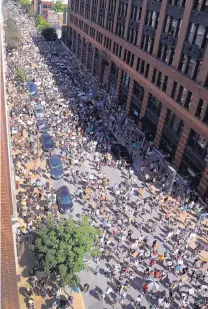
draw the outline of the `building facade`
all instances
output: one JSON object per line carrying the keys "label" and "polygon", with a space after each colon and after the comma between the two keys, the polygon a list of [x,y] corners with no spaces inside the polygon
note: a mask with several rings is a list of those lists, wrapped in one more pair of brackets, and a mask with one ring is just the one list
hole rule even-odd
{"label": "building facade", "polygon": [[0,41],[1,45],[0,56],[0,78],[1,100],[1,109],[0,113],[1,129],[0,127],[1,135],[0,147],[1,155],[1,219],[1,309],[18,309],[19,307],[18,288],[17,283],[19,279],[17,272],[17,258],[16,249],[15,232],[14,228],[16,215],[14,208],[14,204],[13,197],[14,189],[12,185],[12,170],[10,169],[11,165],[11,155],[9,152],[9,146],[8,138],[9,140],[8,130],[7,113],[5,100],[4,69],[4,49],[2,24],[0,20]]}
{"label": "building facade", "polygon": [[126,107],[127,114],[146,131],[146,137],[154,141],[154,145],[170,157],[170,161],[180,174],[197,187],[202,196],[208,196],[208,0],[69,0],[67,29],[63,32],[63,41],[100,82],[105,84],[107,90]]}

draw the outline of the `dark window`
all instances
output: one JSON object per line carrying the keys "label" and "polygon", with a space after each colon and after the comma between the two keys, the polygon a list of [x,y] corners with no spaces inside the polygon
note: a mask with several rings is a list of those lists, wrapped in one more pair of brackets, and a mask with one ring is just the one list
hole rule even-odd
{"label": "dark window", "polygon": [[200,98],[196,111],[195,116],[199,118],[201,117],[201,113],[203,109],[204,101],[201,99]]}
{"label": "dark window", "polygon": [[135,81],[134,80],[133,94],[136,95],[142,102],[144,95],[144,89],[140,84]]}
{"label": "dark window", "polygon": [[207,126],[208,124],[208,106],[207,104],[205,115],[204,116],[203,121]]}
{"label": "dark window", "polygon": [[188,91],[188,92],[186,96],[184,107],[189,110],[191,105],[192,92]]}
{"label": "dark window", "polygon": [[150,65],[147,63],[146,66],[145,71],[145,75],[144,73],[145,78],[148,78],[149,70]]}
{"label": "dark window", "polygon": [[166,92],[168,80],[168,76],[165,75],[164,78],[162,87],[162,91]]}
{"label": "dark window", "polygon": [[152,83],[155,83],[156,77],[157,69],[154,68],[153,71],[152,79]]}
{"label": "dark window", "polygon": [[140,57],[139,59],[138,57],[137,62],[136,70],[139,71],[140,61]]}
{"label": "dark window", "polygon": [[149,96],[148,105],[148,109],[150,109],[154,114],[158,116],[160,115],[161,107],[161,102],[155,98],[155,97],[150,94]]}

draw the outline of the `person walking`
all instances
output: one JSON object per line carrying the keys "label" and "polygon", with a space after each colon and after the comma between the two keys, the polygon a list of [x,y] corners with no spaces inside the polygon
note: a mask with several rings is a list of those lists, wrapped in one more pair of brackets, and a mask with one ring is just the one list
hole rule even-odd
{"label": "person walking", "polygon": [[90,288],[88,283],[85,283],[84,286],[84,291],[87,296],[89,289]]}

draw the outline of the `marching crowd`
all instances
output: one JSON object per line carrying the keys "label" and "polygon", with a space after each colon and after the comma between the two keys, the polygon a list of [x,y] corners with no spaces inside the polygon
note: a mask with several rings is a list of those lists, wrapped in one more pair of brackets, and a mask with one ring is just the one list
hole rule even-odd
{"label": "marching crowd", "polygon": [[[39,139],[40,135],[37,129],[33,109],[34,104],[41,104],[45,111],[45,119],[56,148],[60,151],[64,169],[64,176],[70,184],[76,185],[73,197],[74,201],[83,205],[82,212],[91,216],[92,224],[101,228],[103,232],[100,241],[102,255],[97,261],[93,271],[95,276],[105,276],[111,281],[106,289],[96,288],[96,296],[104,306],[109,304],[117,309],[128,304],[133,308],[195,308],[206,308],[208,273],[206,261],[200,257],[205,248],[202,240],[197,245],[196,237],[202,232],[200,223],[192,213],[201,207],[195,192],[190,189],[187,182],[181,184],[179,179],[174,183],[172,195],[163,190],[168,175],[167,162],[154,151],[153,145],[145,140],[143,132],[126,116],[124,108],[100,87],[96,81],[70,51],[66,50],[59,41],[47,42],[37,33],[33,19],[24,14],[19,6],[10,2],[10,8],[21,29],[23,42],[18,49],[7,54],[7,102],[9,107],[13,161],[15,167],[18,215],[24,224],[20,224],[17,235],[18,249],[23,241],[28,241],[33,230],[43,221],[49,212],[53,214],[55,220],[59,220],[60,216],[55,203],[55,193],[51,185],[46,162],[52,153],[42,152]],[[145,182],[139,182],[133,170],[124,160],[114,161],[110,148],[115,142],[123,144],[128,150],[133,159],[141,158],[140,172],[144,175]],[[19,83],[15,74],[20,67],[24,69],[28,79],[37,85],[38,92],[35,96],[28,91],[26,85]],[[48,294],[47,285],[39,280],[31,270],[31,284],[34,290],[44,298]],[[104,172],[106,167],[121,174],[121,181],[113,184],[108,174]],[[161,185],[161,189],[154,196],[149,190],[149,183]],[[56,291],[50,289],[51,297],[56,298],[53,308],[61,307]],[[86,281],[83,285],[84,294],[95,288]],[[80,95],[83,92],[90,94],[90,99],[84,103]],[[89,171],[81,168],[86,161],[93,167]],[[64,306],[69,309],[73,306],[71,298]],[[28,289],[26,293],[31,297],[33,289]],[[28,305],[33,306],[32,299]],[[49,202],[43,204],[43,199]]]}

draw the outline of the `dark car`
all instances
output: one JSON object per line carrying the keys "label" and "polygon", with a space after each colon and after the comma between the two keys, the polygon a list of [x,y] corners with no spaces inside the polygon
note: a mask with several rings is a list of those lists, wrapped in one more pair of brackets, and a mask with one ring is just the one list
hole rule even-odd
{"label": "dark car", "polygon": [[58,155],[52,155],[49,160],[50,171],[51,175],[52,178],[58,180],[56,179],[60,179],[62,178],[64,174],[62,165],[60,156]]}
{"label": "dark car", "polygon": [[111,152],[115,160],[122,160],[126,162],[128,164],[132,164],[133,162],[133,161],[126,147],[121,145],[122,144],[113,144],[111,148]]}
{"label": "dark car", "polygon": [[54,146],[53,144],[53,140],[51,136],[49,136],[51,135],[47,133],[43,133],[41,136],[41,140],[43,148],[44,151],[48,151],[52,150]]}
{"label": "dark car", "polygon": [[69,190],[67,186],[63,186],[58,189],[56,199],[57,197],[57,203],[59,211],[61,214],[70,213],[73,209],[73,205],[72,198],[70,194]]}
{"label": "dark car", "polygon": [[49,128],[47,122],[43,119],[39,120],[41,119],[37,119],[36,124],[37,122],[37,127],[38,131],[42,133],[43,132],[47,132]]}

